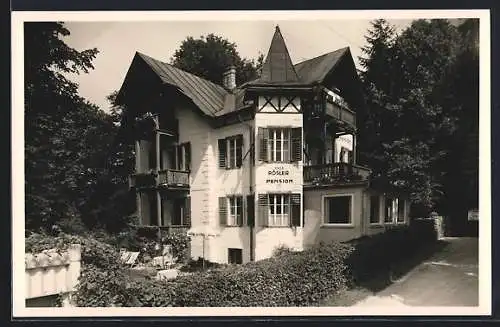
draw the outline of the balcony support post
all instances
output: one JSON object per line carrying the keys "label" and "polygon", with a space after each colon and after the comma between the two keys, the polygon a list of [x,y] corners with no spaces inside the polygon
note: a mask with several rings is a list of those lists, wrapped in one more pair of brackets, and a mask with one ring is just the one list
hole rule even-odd
{"label": "balcony support post", "polygon": [[141,171],[141,153],[140,140],[136,140],[135,143],[135,154],[136,158],[135,163],[135,167],[136,173],[140,173]]}
{"label": "balcony support post", "polygon": [[353,145],[352,156],[353,156],[352,160],[353,160],[352,164],[356,164],[357,162],[357,138],[356,133],[352,133],[353,141]]}

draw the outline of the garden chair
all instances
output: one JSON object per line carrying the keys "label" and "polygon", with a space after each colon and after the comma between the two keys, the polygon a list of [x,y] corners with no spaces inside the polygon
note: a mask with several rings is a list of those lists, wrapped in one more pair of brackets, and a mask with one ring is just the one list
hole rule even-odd
{"label": "garden chair", "polygon": [[139,255],[139,252],[134,252],[124,251],[121,256],[121,260],[125,265],[130,267],[131,269],[136,263],[137,259]]}

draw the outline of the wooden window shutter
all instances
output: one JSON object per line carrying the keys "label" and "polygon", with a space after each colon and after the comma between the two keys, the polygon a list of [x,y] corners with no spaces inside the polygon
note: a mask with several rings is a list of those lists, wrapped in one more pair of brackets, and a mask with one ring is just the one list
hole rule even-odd
{"label": "wooden window shutter", "polygon": [[291,199],[291,221],[290,219],[291,226],[301,226],[301,209],[300,211],[301,194],[299,193],[294,193],[290,195]]}
{"label": "wooden window shutter", "polygon": [[227,198],[225,197],[219,197],[219,220],[220,226],[226,226],[227,224]]}
{"label": "wooden window shutter", "polygon": [[189,142],[188,142],[184,144],[185,160],[185,164],[186,170],[190,171],[191,169],[191,146]]}
{"label": "wooden window shutter", "polygon": [[258,197],[259,217],[258,216],[259,226],[267,226],[268,224],[268,210],[269,212],[268,203],[268,195],[266,194],[259,194]]}
{"label": "wooden window shutter", "polygon": [[236,136],[236,168],[238,168],[242,166],[243,150],[243,134],[242,136],[241,134]]}
{"label": "wooden window shutter", "polygon": [[259,149],[259,160],[265,162],[269,161],[268,154],[268,147],[269,133],[269,129],[260,127],[258,129]]}
{"label": "wooden window shutter", "polygon": [[243,202],[243,198],[242,196],[238,196],[236,199],[237,203],[237,207],[238,205],[241,209],[241,214],[239,215],[237,215],[237,220],[236,222],[237,226],[243,226],[243,217],[244,213]]}
{"label": "wooden window shutter", "polygon": [[185,200],[184,211],[184,215],[183,219],[184,225],[189,226],[191,226],[191,201],[190,197],[186,197]]}
{"label": "wooden window shutter", "polygon": [[218,142],[218,148],[219,154],[218,152],[219,160],[219,168],[226,168],[226,162],[227,144],[226,139],[219,139]]}
{"label": "wooden window shutter", "polygon": [[246,207],[247,217],[246,221],[248,226],[255,226],[255,211],[254,194],[252,194],[246,196]]}
{"label": "wooden window shutter", "polygon": [[302,128],[298,127],[300,128],[292,128],[291,143],[292,141],[292,150],[291,161],[301,161],[302,159],[302,154],[303,150],[302,143]]}

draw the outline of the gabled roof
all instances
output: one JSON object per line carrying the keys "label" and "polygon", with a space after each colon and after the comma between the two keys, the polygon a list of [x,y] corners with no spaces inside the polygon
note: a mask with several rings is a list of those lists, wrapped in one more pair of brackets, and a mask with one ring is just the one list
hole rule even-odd
{"label": "gabled roof", "polygon": [[289,53],[279,27],[277,25],[273,36],[269,50],[261,70],[261,76],[257,79],[251,82],[250,85],[263,84],[267,85],[278,84],[299,83],[299,77],[292,63]]}
{"label": "gabled roof", "polygon": [[349,47],[345,47],[323,55],[298,63],[294,67],[300,77],[300,81],[305,84],[319,83],[322,82],[325,78],[332,70],[337,64],[343,56],[350,53]]}
{"label": "gabled roof", "polygon": [[228,92],[221,86],[204,79],[168,64],[138,52],[135,55],[140,58],[159,76],[163,83],[176,87],[183,93],[192,100],[197,107],[206,115],[213,116],[224,107],[224,97]]}
{"label": "gabled roof", "polygon": [[[278,87],[307,88],[317,83],[321,83],[338,69],[342,68],[353,71],[351,76],[357,76],[351,54],[348,47],[337,50],[293,65],[284,40],[278,26],[277,26],[265,61],[262,68],[261,77],[241,85],[231,92],[227,91],[224,87],[141,53],[137,51],[119,93],[119,98],[126,89],[135,88],[126,81],[135,79],[135,85],[144,83],[138,73],[147,71],[152,72],[157,80],[164,84],[175,88],[191,100],[200,110],[204,114],[211,117],[217,117],[246,108],[244,101],[248,88],[255,87],[274,88]],[[348,66],[343,64],[339,65],[343,58],[348,58]]]}

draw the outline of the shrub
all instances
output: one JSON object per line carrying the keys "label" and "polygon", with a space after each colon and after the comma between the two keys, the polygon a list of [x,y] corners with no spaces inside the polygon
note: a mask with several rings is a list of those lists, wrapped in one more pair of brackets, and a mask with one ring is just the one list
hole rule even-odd
{"label": "shrub", "polygon": [[210,261],[202,258],[198,258],[197,260],[193,260],[193,259],[190,260],[180,268],[180,271],[187,272],[198,272],[203,270],[203,266],[206,269],[214,269],[220,268],[226,266],[226,265],[213,262]]}
{"label": "shrub", "polygon": [[314,304],[328,295],[340,291],[346,287],[346,267],[344,261],[352,250],[350,246],[338,243],[320,245],[304,251],[287,253],[280,256],[241,265],[228,266],[223,268],[179,277],[174,280],[165,282],[151,281],[135,281],[130,289],[137,296],[137,301],[144,306],[244,306],[304,306]]}
{"label": "shrub", "polygon": [[283,244],[282,244],[278,246],[273,250],[272,256],[275,257],[279,256],[293,252],[290,248]]}
{"label": "shrub", "polygon": [[420,223],[413,223],[408,226],[395,227],[383,233],[363,237],[347,242],[355,247],[352,254],[346,262],[350,268],[350,275],[351,281],[355,283],[361,281],[371,278],[376,274],[380,272],[390,270],[392,265],[402,261],[416,253],[420,249],[428,244],[431,244],[437,240],[436,232],[433,223],[428,221]]}

